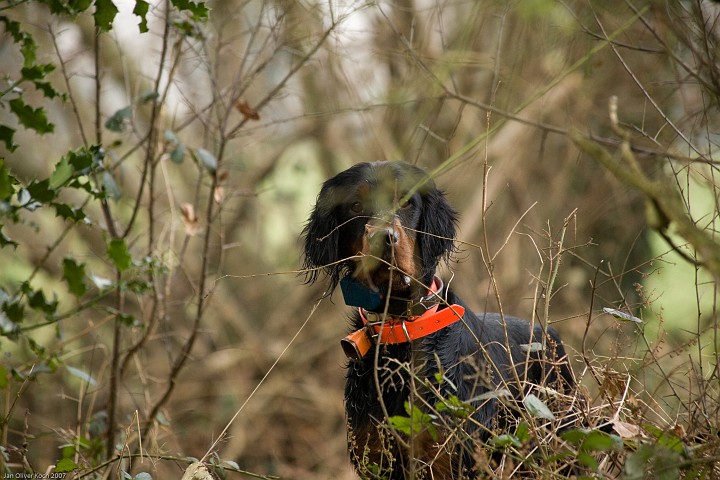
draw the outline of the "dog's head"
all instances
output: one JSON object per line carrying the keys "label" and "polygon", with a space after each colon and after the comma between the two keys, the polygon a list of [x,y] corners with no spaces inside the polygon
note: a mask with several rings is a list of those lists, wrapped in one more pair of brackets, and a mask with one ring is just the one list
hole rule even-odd
{"label": "dog's head", "polygon": [[457,214],[446,201],[444,193],[437,189],[432,179],[421,168],[402,162],[359,163],[326,181],[323,185],[304,231],[304,267],[308,270],[307,281],[313,283],[321,270],[331,279],[331,292],[343,276],[350,275],[369,288],[386,292],[390,287],[394,296],[412,298],[431,282],[438,263],[453,252]]}

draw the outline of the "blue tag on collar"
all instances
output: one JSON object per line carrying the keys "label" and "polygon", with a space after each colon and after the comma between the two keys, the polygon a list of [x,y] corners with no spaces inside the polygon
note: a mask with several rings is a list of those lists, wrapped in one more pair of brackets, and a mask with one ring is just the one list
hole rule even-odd
{"label": "blue tag on collar", "polygon": [[381,292],[370,288],[348,275],[344,277],[340,280],[340,284],[344,299],[346,305],[358,307],[368,310],[374,310],[380,307],[383,303],[383,296]]}

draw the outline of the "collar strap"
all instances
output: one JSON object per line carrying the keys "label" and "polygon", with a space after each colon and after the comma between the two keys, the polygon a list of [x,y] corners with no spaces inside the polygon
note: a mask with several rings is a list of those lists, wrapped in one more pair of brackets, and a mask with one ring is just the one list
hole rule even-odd
{"label": "collar strap", "polygon": [[363,328],[352,333],[341,340],[341,346],[348,357],[354,360],[361,360],[370,349],[374,341],[384,344],[400,344],[413,341],[436,332],[458,321],[463,315],[465,310],[462,306],[455,304],[440,310],[437,301],[439,297],[438,293],[442,288],[442,283],[439,278],[435,277],[428,295],[420,299],[418,305],[423,305],[424,301],[434,300],[433,305],[427,307],[421,315],[406,317],[398,317],[386,316],[383,322],[384,315],[365,311],[359,307],[359,314],[364,324]]}

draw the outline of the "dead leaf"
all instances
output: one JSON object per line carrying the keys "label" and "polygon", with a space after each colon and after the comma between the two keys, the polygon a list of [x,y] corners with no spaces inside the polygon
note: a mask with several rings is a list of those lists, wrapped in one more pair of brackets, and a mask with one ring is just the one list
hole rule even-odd
{"label": "dead leaf", "polygon": [[638,436],[641,432],[640,427],[629,423],[618,420],[612,421],[613,428],[618,435],[623,439],[628,438],[633,438]]}
{"label": "dead leaf", "polygon": [[182,214],[182,218],[185,228],[185,233],[189,236],[193,236],[197,234],[199,230],[199,222],[198,218],[195,213],[193,204],[188,203],[183,203],[180,208]]}
{"label": "dead leaf", "polygon": [[258,112],[245,100],[238,100],[235,104],[236,109],[244,116],[246,120],[259,120],[260,118]]}
{"label": "dead leaf", "polygon": [[206,465],[201,462],[195,462],[188,466],[181,480],[216,480],[212,473],[208,469]]}
{"label": "dead leaf", "polygon": [[217,187],[216,187],[213,194],[214,200],[217,204],[220,204],[224,199],[225,194],[224,191],[224,187],[220,186],[219,186]]}

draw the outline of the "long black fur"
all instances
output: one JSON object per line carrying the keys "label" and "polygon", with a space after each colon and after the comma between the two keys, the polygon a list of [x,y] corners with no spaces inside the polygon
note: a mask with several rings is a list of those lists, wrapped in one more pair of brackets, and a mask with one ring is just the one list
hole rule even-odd
{"label": "long black fur", "polygon": [[[444,288],[440,295],[449,303],[466,307],[463,320],[412,343],[374,347],[362,360],[348,362],[345,398],[351,459],[362,478],[404,479],[426,470],[424,478],[467,478],[473,476],[476,456],[463,438],[487,440],[491,430],[502,423],[499,397],[486,393],[507,389],[518,401],[533,384],[572,388],[574,381],[561,340],[554,330],[516,318],[492,313],[475,314],[452,291]],[[402,162],[360,163],[326,181],[323,185],[304,231],[304,267],[310,269],[307,282],[315,282],[322,271],[329,277],[332,291],[344,275],[356,275],[358,261],[353,247],[365,233],[366,225],[380,217],[395,217],[414,240],[414,257],[418,266],[413,283],[427,285],[431,283],[438,264],[453,253],[457,216],[445,197],[423,170]],[[438,438],[427,432],[418,432],[421,441],[398,437],[388,426],[387,416],[407,416],[406,404],[410,399],[427,412],[442,398],[448,399],[454,396],[472,405],[474,412],[461,424],[467,437],[455,432],[458,442],[437,446],[451,431]],[[418,296],[418,288],[393,288],[392,295],[410,300]],[[356,312],[350,328],[357,330],[364,325]],[[526,348],[531,344],[546,345],[543,349]],[[417,379],[428,380],[423,388]],[[382,290],[389,285],[373,285]],[[380,262],[376,268],[388,268]],[[414,371],[414,380],[407,371]]]}

